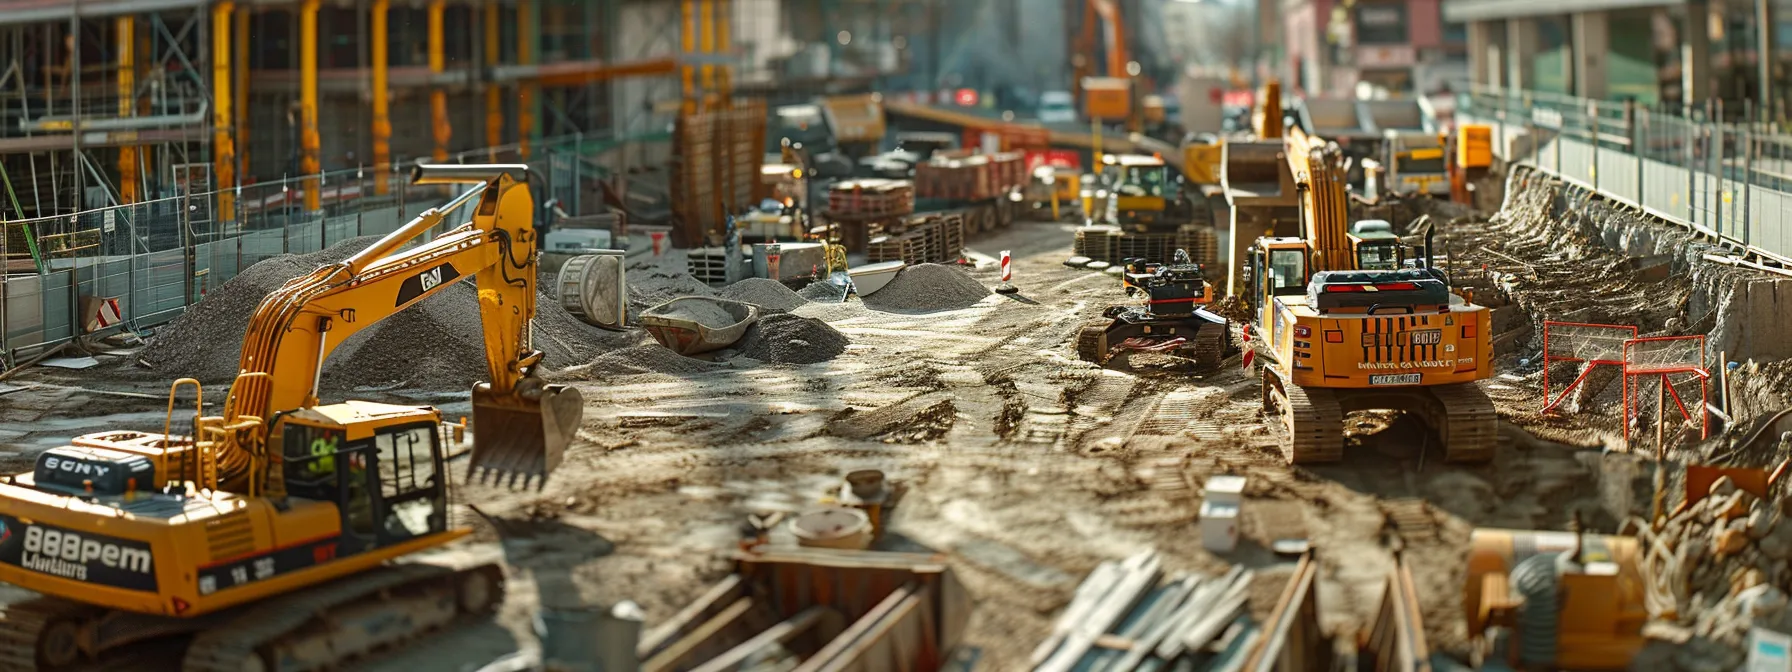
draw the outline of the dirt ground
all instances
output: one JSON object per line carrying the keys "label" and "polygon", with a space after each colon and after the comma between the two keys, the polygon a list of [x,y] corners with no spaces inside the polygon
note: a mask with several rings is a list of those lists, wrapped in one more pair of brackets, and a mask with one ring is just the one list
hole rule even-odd
{"label": "dirt ground", "polygon": [[[462,484],[457,495],[492,515],[531,522],[501,545],[490,527],[463,513],[480,531],[460,552],[502,554],[512,567],[508,598],[499,621],[446,633],[356,669],[473,669],[511,651],[537,647],[530,620],[538,604],[637,602],[653,626],[726,574],[746,515],[760,510],[800,511],[829,494],[849,470],[879,468],[906,487],[881,548],[945,552],[977,602],[966,644],[983,648],[983,670],[1019,670],[1082,578],[1099,562],[1156,547],[1169,570],[1221,571],[1230,563],[1256,570],[1252,610],[1265,616],[1295,563],[1268,550],[1276,539],[1310,539],[1322,564],[1320,603],[1326,627],[1349,641],[1371,621],[1397,548],[1411,560],[1433,649],[1465,656],[1461,571],[1469,533],[1476,527],[1565,529],[1577,511],[1596,528],[1609,529],[1649,501],[1649,465],[1588,440],[1580,447],[1541,440],[1514,424],[1491,465],[1446,465],[1417,422],[1394,413],[1354,414],[1345,462],[1309,468],[1286,466],[1259,411],[1259,383],[1234,358],[1210,376],[1164,366],[1137,373],[1101,369],[1075,359],[1074,331],[1123,297],[1115,277],[1065,267],[1072,227],[1054,223],[1022,223],[971,244],[985,255],[1012,250],[1018,295],[995,295],[968,309],[918,315],[879,313],[857,304],[803,306],[795,313],[823,319],[853,340],[843,356],[820,364],[733,368],[682,375],[644,374],[577,383],[588,404],[579,440],[543,492],[518,493]],[[27,388],[0,395],[0,466],[27,468],[27,456],[69,436],[114,426],[161,430],[164,387],[107,380],[92,373],[39,368],[9,382]],[[1243,542],[1235,552],[1219,556],[1202,549],[1196,522],[1200,484],[1213,474],[1247,476]],[[1543,431],[1534,412],[1542,397],[1535,374],[1507,372],[1483,383],[1508,419]],[[467,412],[463,395],[410,396],[398,389],[369,395],[436,403],[450,416]],[[974,272],[993,287],[995,268]]]}

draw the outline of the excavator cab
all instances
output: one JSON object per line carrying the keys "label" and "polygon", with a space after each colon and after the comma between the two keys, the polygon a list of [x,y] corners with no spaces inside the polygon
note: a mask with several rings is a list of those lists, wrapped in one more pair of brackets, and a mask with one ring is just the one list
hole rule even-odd
{"label": "excavator cab", "polygon": [[447,531],[447,488],[440,416],[434,409],[352,401],[298,410],[281,416],[271,428],[270,441],[283,459],[281,473],[287,495],[337,504],[341,536],[337,552],[346,556]]}
{"label": "excavator cab", "polygon": [[1405,248],[1393,231],[1392,224],[1384,220],[1363,220],[1354,223],[1349,234],[1349,240],[1356,258],[1356,270],[1399,270],[1405,263]]}

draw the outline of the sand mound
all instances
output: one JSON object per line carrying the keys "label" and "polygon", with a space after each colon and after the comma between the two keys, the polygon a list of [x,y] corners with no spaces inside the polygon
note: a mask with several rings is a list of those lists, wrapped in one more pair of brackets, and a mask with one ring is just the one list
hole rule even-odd
{"label": "sand mound", "polygon": [[767,311],[787,312],[808,303],[804,297],[781,283],[767,278],[747,278],[725,288],[719,293],[719,297],[756,305]]}
{"label": "sand mound", "polygon": [[843,352],[850,341],[846,336],[821,320],[786,314],[774,314],[763,318],[751,327],[735,348],[739,355],[765,362],[779,363],[808,364],[831,360]]}
{"label": "sand mound", "polygon": [[887,286],[864,299],[865,305],[875,310],[900,313],[924,313],[968,308],[991,295],[991,291],[958,267],[935,264],[921,264],[904,268]]}

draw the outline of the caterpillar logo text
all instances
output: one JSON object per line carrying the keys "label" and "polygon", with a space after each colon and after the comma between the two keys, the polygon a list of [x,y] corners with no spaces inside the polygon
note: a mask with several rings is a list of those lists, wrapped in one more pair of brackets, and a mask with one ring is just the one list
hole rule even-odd
{"label": "caterpillar logo text", "polygon": [[23,552],[20,564],[25,568],[67,578],[84,581],[88,580],[89,569],[97,565],[110,569],[146,574],[152,572],[153,560],[149,550],[125,547],[118,544],[83,538],[80,534],[30,525],[24,533]]}

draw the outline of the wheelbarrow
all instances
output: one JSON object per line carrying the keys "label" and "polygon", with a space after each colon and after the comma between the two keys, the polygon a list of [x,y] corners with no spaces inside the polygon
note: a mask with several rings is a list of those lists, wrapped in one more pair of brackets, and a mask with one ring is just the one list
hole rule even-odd
{"label": "wheelbarrow", "polygon": [[[661,344],[679,354],[689,356],[722,349],[734,344],[742,338],[749,327],[760,318],[760,308],[752,304],[710,297],[680,297],[646,310],[639,316],[639,323]],[[691,308],[684,302],[703,302],[718,308],[729,317],[730,322],[726,324],[709,324],[684,316],[689,312],[680,308]]]}

